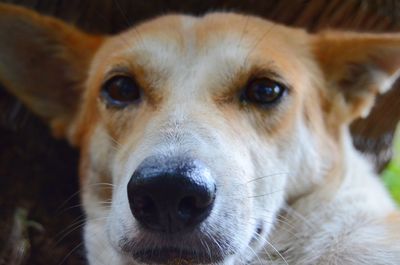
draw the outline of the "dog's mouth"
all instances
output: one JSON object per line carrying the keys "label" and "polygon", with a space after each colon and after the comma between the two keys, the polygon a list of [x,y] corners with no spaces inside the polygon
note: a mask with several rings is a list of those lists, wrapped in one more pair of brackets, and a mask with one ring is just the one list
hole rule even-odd
{"label": "dog's mouth", "polygon": [[138,263],[145,264],[183,265],[190,264],[217,264],[222,263],[229,256],[235,254],[237,248],[223,236],[215,233],[212,238],[208,237],[201,233],[194,233],[179,235],[167,235],[143,234],[135,239],[126,241],[119,245],[123,253]]}
{"label": "dog's mouth", "polygon": [[[228,242],[219,242],[217,246],[212,244],[215,243],[204,239],[200,245],[194,242],[192,244],[188,242],[181,245],[169,246],[167,245],[151,247],[141,249],[137,249],[129,252],[131,257],[138,262],[145,264],[181,265],[198,264],[216,264],[220,263],[230,255],[236,254],[232,246],[228,246]],[[263,227],[261,222],[256,228],[252,241],[256,239],[256,234],[261,234]]]}
{"label": "dog's mouth", "polygon": [[132,253],[134,259],[140,262],[147,264],[157,264],[178,265],[201,264],[213,264],[220,262],[225,258],[219,253],[215,253],[203,251],[199,251],[194,249],[188,250],[190,249],[168,248],[157,248],[155,249],[146,249],[138,251]]}

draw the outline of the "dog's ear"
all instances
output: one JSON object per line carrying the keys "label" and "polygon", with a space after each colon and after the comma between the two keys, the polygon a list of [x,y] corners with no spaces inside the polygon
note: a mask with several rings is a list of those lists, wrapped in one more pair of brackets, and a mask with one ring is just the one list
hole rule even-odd
{"label": "dog's ear", "polygon": [[396,34],[378,34],[335,32],[324,32],[313,36],[313,49],[325,77],[328,94],[327,93],[328,103],[325,107],[327,112],[335,116],[336,122],[348,123],[359,117],[366,117],[374,104],[377,95],[385,92],[390,89],[400,74],[400,35]]}
{"label": "dog's ear", "polygon": [[101,44],[102,38],[97,36],[91,36],[59,20],[38,14],[33,11],[27,9],[5,4],[0,4],[0,83],[8,90],[15,95],[29,108],[43,119],[50,124],[56,136],[64,136],[67,128],[76,113],[81,98],[82,86],[87,74],[89,65],[94,53]]}

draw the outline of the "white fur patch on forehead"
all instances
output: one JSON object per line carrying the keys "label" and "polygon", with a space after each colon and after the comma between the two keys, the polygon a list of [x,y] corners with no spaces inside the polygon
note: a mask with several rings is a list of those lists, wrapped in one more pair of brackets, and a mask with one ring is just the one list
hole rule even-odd
{"label": "white fur patch on forehead", "polygon": [[[156,32],[141,32],[140,29],[136,30],[132,29],[131,31],[136,32],[137,39],[130,41],[131,45],[126,45],[125,49],[119,51],[113,56],[124,56],[126,58],[134,58],[136,64],[152,65],[153,67],[165,63],[171,68],[176,65],[177,59],[190,63],[194,62],[201,57],[213,57],[218,54],[220,57],[237,58],[243,60],[246,53],[243,52],[244,46],[248,50],[248,45],[241,45],[240,37],[239,33],[235,31],[225,32],[218,32],[212,33],[210,28],[210,35],[205,38],[198,33],[196,25],[202,21],[189,17],[182,17],[180,28],[168,29],[161,29]],[[124,38],[123,34],[122,36],[116,38]]]}
{"label": "white fur patch on forehead", "polygon": [[[211,28],[208,35],[204,37],[204,32],[198,32],[205,28],[198,29],[203,20],[191,17],[183,16],[179,16],[179,19],[174,28],[165,28],[161,27],[151,30],[139,27],[122,34],[113,38],[112,43],[120,43],[120,49],[113,49],[108,55],[116,59],[109,60],[116,65],[122,65],[133,66],[142,69],[144,73],[152,78],[157,75],[157,82],[163,81],[163,87],[167,83],[175,87],[186,80],[190,80],[193,85],[196,80],[211,81],[222,78],[226,79],[235,74],[242,68],[250,51],[251,45],[241,39],[241,32],[237,31],[218,31],[213,33]],[[104,68],[105,72],[110,71],[114,66],[110,64]]]}

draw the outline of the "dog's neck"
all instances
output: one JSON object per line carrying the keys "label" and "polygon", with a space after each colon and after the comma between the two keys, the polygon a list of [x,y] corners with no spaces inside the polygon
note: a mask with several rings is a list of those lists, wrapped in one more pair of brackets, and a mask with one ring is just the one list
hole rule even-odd
{"label": "dog's neck", "polygon": [[[275,247],[269,247],[268,252],[273,254],[267,255],[267,260],[273,260],[272,264],[285,264],[281,256],[285,258],[288,263],[303,264],[328,264],[330,255],[336,255],[341,252],[344,256],[351,253],[351,242],[355,241],[363,244],[363,237],[367,238],[371,235],[362,233],[374,231],[366,229],[395,210],[395,205],[388,197],[386,191],[368,160],[353,147],[349,133],[345,131],[343,141],[343,167],[333,172],[342,174],[333,178],[329,177],[327,182],[312,192],[300,197],[284,206],[275,224],[275,228],[270,237],[270,243]],[[275,248],[279,250],[281,255],[277,255]],[[344,249],[349,244],[349,249]],[[326,263],[322,262],[325,258]],[[370,196],[372,191],[374,195]]]}

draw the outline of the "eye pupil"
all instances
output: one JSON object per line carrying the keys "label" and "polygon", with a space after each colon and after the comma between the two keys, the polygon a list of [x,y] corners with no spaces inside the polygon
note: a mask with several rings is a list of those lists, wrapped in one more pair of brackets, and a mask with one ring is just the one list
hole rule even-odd
{"label": "eye pupil", "polygon": [[105,100],[109,105],[113,106],[122,107],[134,102],[139,99],[141,95],[140,90],[138,86],[134,80],[128,77],[122,76],[117,76],[112,78],[106,82],[102,89],[102,95]]}
{"label": "eye pupil", "polygon": [[285,91],[285,87],[278,83],[269,79],[257,79],[249,83],[245,90],[244,97],[245,100],[258,104],[263,104],[263,105],[275,103],[277,101],[281,98]]}

